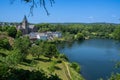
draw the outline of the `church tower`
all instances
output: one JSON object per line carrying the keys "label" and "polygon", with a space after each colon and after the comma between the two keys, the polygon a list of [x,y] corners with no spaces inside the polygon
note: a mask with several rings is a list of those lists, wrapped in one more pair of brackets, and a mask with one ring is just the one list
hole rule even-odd
{"label": "church tower", "polygon": [[27,17],[25,15],[22,22],[22,28],[24,29],[23,33],[26,34],[30,33],[29,32],[29,25],[27,19]]}

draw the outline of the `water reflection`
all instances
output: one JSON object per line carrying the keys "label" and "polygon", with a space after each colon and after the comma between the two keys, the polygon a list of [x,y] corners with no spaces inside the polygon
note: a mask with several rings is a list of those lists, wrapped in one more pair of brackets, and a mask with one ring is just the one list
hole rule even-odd
{"label": "water reflection", "polygon": [[74,42],[65,42],[58,44],[56,44],[59,50],[61,50],[67,47],[68,49],[69,47],[69,49],[73,47],[73,45],[77,45],[75,46],[79,45],[78,46],[85,41],[74,41],[76,42],[72,41]]}
{"label": "water reflection", "polygon": [[112,72],[120,72],[120,69],[115,69],[115,65],[117,61],[120,61],[120,43],[113,40],[103,39],[90,39],[92,40],[87,40],[80,42],[76,41],[76,42],[69,43],[65,43],[61,44],[58,45],[60,52],[65,53],[68,57],[70,61],[74,61],[79,63],[82,67],[82,72],[83,76],[87,79],[85,80],[96,80],[102,77],[105,79],[109,76],[110,76]]}

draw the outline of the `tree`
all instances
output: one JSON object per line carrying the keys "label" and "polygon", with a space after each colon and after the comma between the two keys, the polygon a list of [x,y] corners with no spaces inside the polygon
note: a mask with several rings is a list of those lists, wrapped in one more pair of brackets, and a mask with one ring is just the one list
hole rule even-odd
{"label": "tree", "polygon": [[57,74],[53,75],[51,75],[48,80],[61,80],[63,79],[59,78]]}
{"label": "tree", "polygon": [[79,73],[80,71],[80,67],[78,63],[74,62],[73,63],[72,61],[71,66],[75,71]]}
{"label": "tree", "polygon": [[118,73],[116,74],[112,74],[110,78],[107,80],[120,80],[120,74]]}
{"label": "tree", "polygon": [[[30,14],[33,15],[33,9],[38,6],[43,7],[45,10],[48,16],[49,14],[49,13],[46,7],[46,4],[47,0],[20,0],[26,2],[26,3],[30,3],[31,4],[30,9]],[[53,0],[49,0],[51,6],[56,2]],[[16,0],[12,0],[11,3],[12,3]]]}
{"label": "tree", "polygon": [[7,38],[0,38],[0,50],[1,48],[4,49],[10,49],[11,47],[9,42]]}
{"label": "tree", "polygon": [[16,38],[14,45],[14,49],[16,49],[20,50],[22,57],[25,58],[28,53],[28,50],[31,45],[30,41],[28,37],[22,37],[17,39]]}
{"label": "tree", "polygon": [[61,59],[65,61],[69,61],[66,55],[64,54],[59,54],[59,59]]}
{"label": "tree", "polygon": [[1,31],[6,32],[8,30],[9,26],[2,26],[1,29]]}
{"label": "tree", "polygon": [[16,37],[16,35],[17,31],[15,27],[9,27],[7,31],[9,36],[10,36],[14,38]]}
{"label": "tree", "polygon": [[36,57],[36,55],[39,59],[39,57],[43,52],[42,47],[35,45],[33,46],[29,49],[29,53],[30,53],[34,56]]}
{"label": "tree", "polygon": [[18,37],[22,36],[22,32],[19,30],[18,29],[16,36],[16,38],[20,38]]}
{"label": "tree", "polygon": [[49,58],[50,61],[52,57],[56,57],[58,54],[59,53],[55,45],[53,44],[47,44],[45,48],[46,49],[45,52],[45,56]]}
{"label": "tree", "polygon": [[21,54],[19,50],[11,50],[13,51],[9,51],[9,55],[8,56],[4,58],[2,62],[4,62],[6,66],[13,68],[14,67],[19,63],[20,63],[20,62],[22,58]]}
{"label": "tree", "polygon": [[4,67],[2,67],[1,69],[0,67],[0,72],[2,71],[3,74],[0,73],[0,79],[1,80],[61,80],[58,76],[58,75],[54,74],[56,75],[49,74],[51,75],[46,75],[46,73],[42,70],[37,71],[39,70],[28,71],[30,70],[20,69],[4,69]]}
{"label": "tree", "polygon": [[19,50],[12,50],[11,52],[10,50],[8,56],[4,57],[0,57],[2,58],[0,61],[0,80],[9,80],[11,79],[7,79],[11,77],[9,75],[11,74],[11,70],[16,68],[17,64],[19,64],[21,60],[21,55]]}
{"label": "tree", "polygon": [[120,27],[117,28],[117,30],[116,28],[113,34],[113,36],[116,40],[120,40]]}
{"label": "tree", "polygon": [[8,73],[10,69],[9,69],[8,65],[7,67],[4,63],[1,64],[0,62],[0,80],[5,80],[6,78],[7,76],[8,78]]}
{"label": "tree", "polygon": [[83,40],[84,39],[84,35],[81,33],[77,33],[77,35],[75,37],[76,40]]}

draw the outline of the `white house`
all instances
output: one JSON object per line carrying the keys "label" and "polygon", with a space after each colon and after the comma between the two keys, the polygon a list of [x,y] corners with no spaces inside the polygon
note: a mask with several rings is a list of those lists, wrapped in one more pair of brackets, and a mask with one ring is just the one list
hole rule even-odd
{"label": "white house", "polygon": [[63,35],[59,32],[54,32],[52,33],[53,37],[61,38],[62,36]]}
{"label": "white house", "polygon": [[43,40],[47,40],[48,36],[44,33],[38,33],[37,35],[37,39]]}
{"label": "white house", "polygon": [[43,40],[53,40],[54,38],[58,38],[62,37],[62,34],[59,32],[47,32],[43,33],[33,32],[29,34],[29,36],[31,40],[36,40],[34,39],[38,40],[36,39]]}

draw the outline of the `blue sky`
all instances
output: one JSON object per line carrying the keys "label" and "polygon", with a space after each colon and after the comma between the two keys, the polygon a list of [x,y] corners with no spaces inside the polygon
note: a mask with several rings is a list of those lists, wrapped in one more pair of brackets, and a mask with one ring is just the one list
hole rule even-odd
{"label": "blue sky", "polygon": [[25,14],[27,17],[29,22],[34,23],[49,23],[54,22],[58,23],[71,22],[77,22],[86,23],[99,22],[116,23],[120,23],[120,0],[55,0],[55,4],[51,8],[50,5],[47,1],[47,8],[50,14],[50,16],[47,16],[45,11],[42,7],[38,7],[34,9],[33,14],[34,14],[33,16],[29,16],[30,6],[30,4],[27,4],[23,2],[20,1],[22,0],[14,0],[16,1],[12,4],[10,4],[10,1],[12,0],[0,0],[0,22],[21,22]]}

